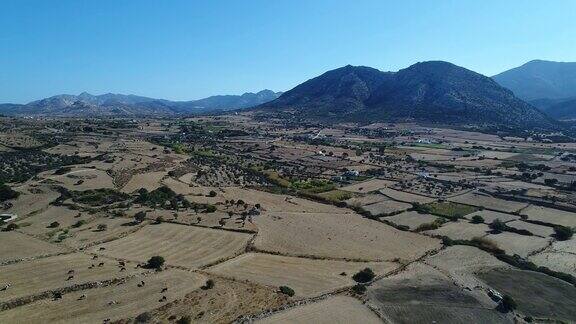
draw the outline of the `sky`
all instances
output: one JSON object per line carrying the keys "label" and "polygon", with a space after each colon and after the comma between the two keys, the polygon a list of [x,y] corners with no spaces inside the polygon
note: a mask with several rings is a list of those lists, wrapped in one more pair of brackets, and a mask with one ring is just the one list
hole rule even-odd
{"label": "sky", "polygon": [[266,89],[285,91],[328,70],[349,64],[370,66],[385,71],[396,71],[420,61],[445,60],[489,76],[535,59],[559,61],[576,61],[576,0],[542,0],[403,0],[399,1],[369,0],[346,1],[326,0],[149,1],[145,0],[0,0],[0,102],[23,103],[62,93],[77,94],[86,91],[93,94],[112,93],[134,94],[174,100],[190,100],[218,94],[238,94]]}

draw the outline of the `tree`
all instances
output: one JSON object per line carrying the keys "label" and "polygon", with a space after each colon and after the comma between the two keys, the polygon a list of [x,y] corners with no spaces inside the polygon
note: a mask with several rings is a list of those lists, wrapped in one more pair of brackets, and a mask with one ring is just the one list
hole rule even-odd
{"label": "tree", "polygon": [[8,186],[4,184],[0,184],[0,202],[3,202],[8,200],[17,198],[20,194],[19,192],[13,190]]}
{"label": "tree", "polygon": [[135,214],[134,218],[137,223],[140,223],[144,221],[146,217],[146,212],[142,211],[140,211]]}
{"label": "tree", "polygon": [[160,269],[163,265],[165,261],[165,260],[163,257],[159,256],[152,256],[148,261],[146,266],[147,268],[156,269]]}
{"label": "tree", "polygon": [[60,226],[59,222],[55,222],[57,221],[50,223],[51,224],[47,227],[52,228],[56,228]]}
{"label": "tree", "polygon": [[555,226],[554,229],[555,234],[554,235],[558,240],[563,241],[568,240],[573,236],[574,232],[573,228],[562,226]]}
{"label": "tree", "polygon": [[501,232],[506,230],[507,226],[507,225],[498,219],[496,219],[488,226],[496,233],[501,233]]}
{"label": "tree", "polygon": [[208,279],[203,287],[200,287],[205,290],[212,289],[215,285],[215,284],[214,280],[210,279],[209,280]]}
{"label": "tree", "polygon": [[356,282],[362,283],[366,283],[371,281],[375,276],[374,272],[369,268],[365,268],[354,275],[353,278]]}
{"label": "tree", "polygon": [[287,295],[291,297],[294,296],[295,293],[293,289],[287,286],[280,286],[279,288],[280,292]]}
{"label": "tree", "polygon": [[190,316],[184,316],[182,317],[175,323],[180,324],[191,324],[192,322],[192,320]]}
{"label": "tree", "polygon": [[500,303],[500,307],[506,312],[511,311],[517,308],[517,304],[515,300],[510,296],[505,294]]}
{"label": "tree", "polygon": [[106,231],[107,229],[107,224],[100,224],[97,226],[97,230],[100,231]]}
{"label": "tree", "polygon": [[478,215],[474,215],[471,220],[471,223],[478,224],[482,223],[484,222],[484,218],[482,216]]}
{"label": "tree", "polygon": [[365,285],[357,284],[356,285],[352,287],[352,291],[355,293],[360,295],[365,293],[367,289]]}
{"label": "tree", "polygon": [[553,178],[548,178],[550,179],[545,179],[544,182],[547,186],[553,186],[557,184],[558,182],[558,180]]}
{"label": "tree", "polygon": [[136,317],[136,323],[146,323],[152,320],[152,316],[147,312],[144,312]]}
{"label": "tree", "polygon": [[207,205],[205,211],[207,213],[212,213],[216,211],[216,206],[212,205]]}

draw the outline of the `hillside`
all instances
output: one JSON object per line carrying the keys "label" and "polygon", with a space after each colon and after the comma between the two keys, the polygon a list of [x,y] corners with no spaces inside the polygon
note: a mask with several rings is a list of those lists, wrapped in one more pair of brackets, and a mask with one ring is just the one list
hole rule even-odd
{"label": "hillside", "polygon": [[547,109],[543,110],[550,116],[557,119],[572,119],[570,120],[576,119],[576,98],[571,98],[569,99],[563,100],[550,106]]}
{"label": "hillside", "polygon": [[270,108],[278,110],[297,111],[299,116],[328,119],[338,121],[398,121],[403,120],[463,124],[498,124],[512,126],[548,127],[554,124],[546,115],[514,96],[512,92],[500,86],[490,78],[447,62],[432,61],[419,63],[397,72],[382,72],[373,68],[348,66],[327,72],[320,76],[307,81],[288,91],[277,99],[257,107],[261,110]]}
{"label": "hillside", "polygon": [[576,62],[557,62],[538,60],[533,60],[519,67],[514,68],[491,77],[501,85],[513,91],[516,96],[524,100],[529,101],[546,98],[551,99],[559,99],[572,97],[576,97]]}

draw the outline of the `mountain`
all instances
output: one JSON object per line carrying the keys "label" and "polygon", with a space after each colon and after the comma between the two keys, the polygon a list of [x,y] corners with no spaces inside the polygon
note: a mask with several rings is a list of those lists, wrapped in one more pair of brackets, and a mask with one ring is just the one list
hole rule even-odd
{"label": "mountain", "polygon": [[284,93],[278,99],[256,107],[258,111],[274,110],[297,112],[296,116],[318,118],[339,121],[393,121],[408,120],[430,122],[467,124],[496,124],[521,127],[549,127],[555,123],[543,113],[514,96],[512,92],[502,87],[490,78],[447,62],[437,61],[429,61],[415,64],[397,72],[382,72],[373,68],[358,66],[347,66],[327,72],[303,83]]}
{"label": "mountain", "polygon": [[561,99],[565,98],[576,97],[576,62],[558,62],[539,60],[533,60],[519,67],[514,68],[491,77],[501,85],[511,90],[520,98],[529,102],[534,100],[543,99]]}
{"label": "mountain", "polygon": [[557,119],[563,120],[565,119],[576,120],[576,97],[574,97],[554,102],[546,108],[541,109],[550,116]]}
{"label": "mountain", "polygon": [[241,95],[219,95],[193,101],[183,102],[176,102],[175,104],[180,110],[187,111],[201,111],[224,110],[231,110],[252,107],[271,101],[279,97],[283,92],[276,92],[267,89],[256,93],[247,92]]}
{"label": "mountain", "polygon": [[31,102],[25,105],[5,104],[0,105],[0,114],[13,115],[39,115],[62,116],[77,116],[81,117],[88,116],[130,116],[186,114],[224,110],[230,110],[255,106],[277,98],[282,93],[269,90],[263,90],[257,93],[245,93],[241,95],[232,95],[214,96],[198,100],[188,101],[172,101],[139,96],[107,93],[102,95],[94,95],[84,92],[78,95],[62,94]]}
{"label": "mountain", "polygon": [[288,108],[305,109],[305,113],[309,116],[327,117],[332,116],[340,118],[357,113],[365,108],[365,103],[370,97],[392,74],[385,73],[373,68],[361,66],[354,66],[348,65],[344,67],[329,71],[317,77],[307,81],[284,93],[277,99],[264,104],[260,107],[281,108]]}

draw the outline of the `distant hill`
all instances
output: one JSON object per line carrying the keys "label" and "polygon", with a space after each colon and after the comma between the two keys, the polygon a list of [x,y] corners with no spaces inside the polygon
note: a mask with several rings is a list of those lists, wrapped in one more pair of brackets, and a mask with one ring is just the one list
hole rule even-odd
{"label": "distant hill", "polygon": [[539,99],[560,99],[576,97],[576,62],[558,62],[539,60],[533,60],[519,67],[514,68],[491,77],[501,85],[513,91],[517,97],[530,102]]}
{"label": "distant hill", "polygon": [[530,105],[514,96],[512,92],[502,87],[490,78],[447,62],[433,61],[418,63],[397,72],[383,72],[369,67],[347,66],[333,70],[307,81],[284,93],[277,99],[261,105],[255,109],[262,111],[269,109],[296,112],[299,117],[319,118],[338,121],[393,121],[408,120],[430,122],[465,124],[496,124],[523,127],[548,127],[555,124],[550,118]]}
{"label": "distant hill", "polygon": [[38,115],[61,116],[130,116],[187,114],[223,110],[231,110],[255,106],[277,98],[282,93],[269,90],[263,90],[257,93],[245,93],[241,95],[228,95],[214,96],[198,100],[188,101],[172,101],[139,96],[107,93],[102,95],[92,95],[85,92],[78,95],[62,94],[31,102],[25,105],[7,104],[0,104],[0,114],[13,115]]}

